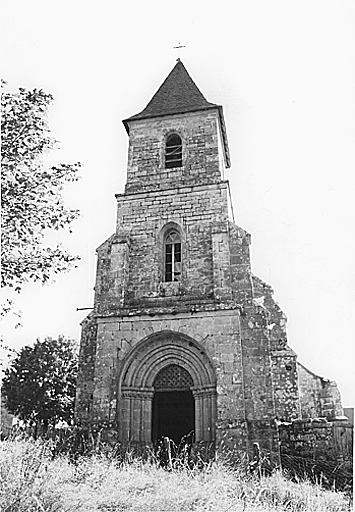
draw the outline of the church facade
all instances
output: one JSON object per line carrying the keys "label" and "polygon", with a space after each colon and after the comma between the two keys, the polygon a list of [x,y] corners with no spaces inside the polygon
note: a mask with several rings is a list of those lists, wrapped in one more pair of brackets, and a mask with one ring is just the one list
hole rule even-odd
{"label": "church facade", "polygon": [[256,440],[266,452],[278,453],[278,422],[294,420],[310,413],[311,397],[319,414],[329,417],[342,413],[340,397],[335,385],[310,373],[297,363],[297,356],[287,343],[285,316],[273,298],[271,287],[253,274],[250,262],[250,234],[229,219],[229,190],[224,171],[231,166],[223,108],[207,101],[180,60],[143,111],[123,121],[129,140],[127,179],[124,192],[117,195],[117,231],[99,247],[93,312],[82,322],[82,332],[76,406],[76,418],[79,423],[105,427],[117,441],[123,444],[152,445],[162,436],[168,436],[178,443],[183,436],[193,432],[194,441],[218,446],[222,443],[246,451]]}

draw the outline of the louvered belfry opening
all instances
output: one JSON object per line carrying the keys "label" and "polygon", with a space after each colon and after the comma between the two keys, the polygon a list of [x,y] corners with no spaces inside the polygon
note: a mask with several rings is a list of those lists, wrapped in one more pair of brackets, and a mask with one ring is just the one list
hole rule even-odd
{"label": "louvered belfry opening", "polygon": [[162,369],[155,378],[153,385],[154,389],[152,423],[152,439],[153,443],[165,436],[171,439],[178,445],[183,437],[194,431],[195,427],[195,409],[194,398],[191,389],[193,386],[193,381],[187,370],[175,364],[171,364]]}
{"label": "louvered belfry opening", "polygon": [[182,140],[178,134],[171,134],[167,139],[166,144],[165,163],[165,167],[168,168],[182,167]]}

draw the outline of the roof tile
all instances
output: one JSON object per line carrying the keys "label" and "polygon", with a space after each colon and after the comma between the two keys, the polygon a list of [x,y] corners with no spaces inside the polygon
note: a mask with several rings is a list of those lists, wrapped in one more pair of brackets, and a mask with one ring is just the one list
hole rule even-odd
{"label": "roof tile", "polygon": [[182,113],[196,110],[200,110],[218,106],[207,101],[188,73],[182,62],[179,59],[176,64],[163,83],[147,105],[141,112],[128,119],[137,119]]}

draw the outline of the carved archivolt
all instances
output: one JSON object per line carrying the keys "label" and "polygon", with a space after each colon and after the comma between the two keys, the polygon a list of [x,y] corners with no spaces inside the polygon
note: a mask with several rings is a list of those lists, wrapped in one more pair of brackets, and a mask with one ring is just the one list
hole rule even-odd
{"label": "carved archivolt", "polygon": [[121,442],[151,443],[152,401],[155,392],[154,385],[155,380],[159,373],[166,368],[173,366],[180,367],[191,376],[190,388],[193,394],[195,403],[195,441],[213,442],[215,438],[216,406],[216,375],[211,361],[203,348],[193,339],[188,336],[170,331],[162,331],[146,338],[133,347],[122,363],[119,379],[118,395],[119,399],[118,410],[118,423],[120,427]]}

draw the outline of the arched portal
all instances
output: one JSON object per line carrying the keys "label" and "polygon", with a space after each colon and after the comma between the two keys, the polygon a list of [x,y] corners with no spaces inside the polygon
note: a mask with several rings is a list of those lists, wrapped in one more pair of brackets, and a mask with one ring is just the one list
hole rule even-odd
{"label": "arched portal", "polygon": [[[190,337],[171,331],[164,331],[151,335],[131,349],[123,361],[119,377],[118,400],[118,422],[121,440],[124,444],[128,443],[149,444],[161,434],[167,435],[177,441],[181,431],[185,436],[185,430],[193,426],[196,441],[214,442],[215,438],[216,406],[216,379],[213,366],[203,347]],[[174,429],[168,415],[174,415],[179,426]]]}
{"label": "arched portal", "polygon": [[152,411],[152,442],[154,443],[162,437],[166,436],[173,440],[178,446],[182,438],[194,433],[195,427],[195,407],[193,394],[191,390],[193,387],[193,381],[190,375],[185,369],[180,366],[173,364],[165,367],[158,373],[153,383],[154,391]]}

